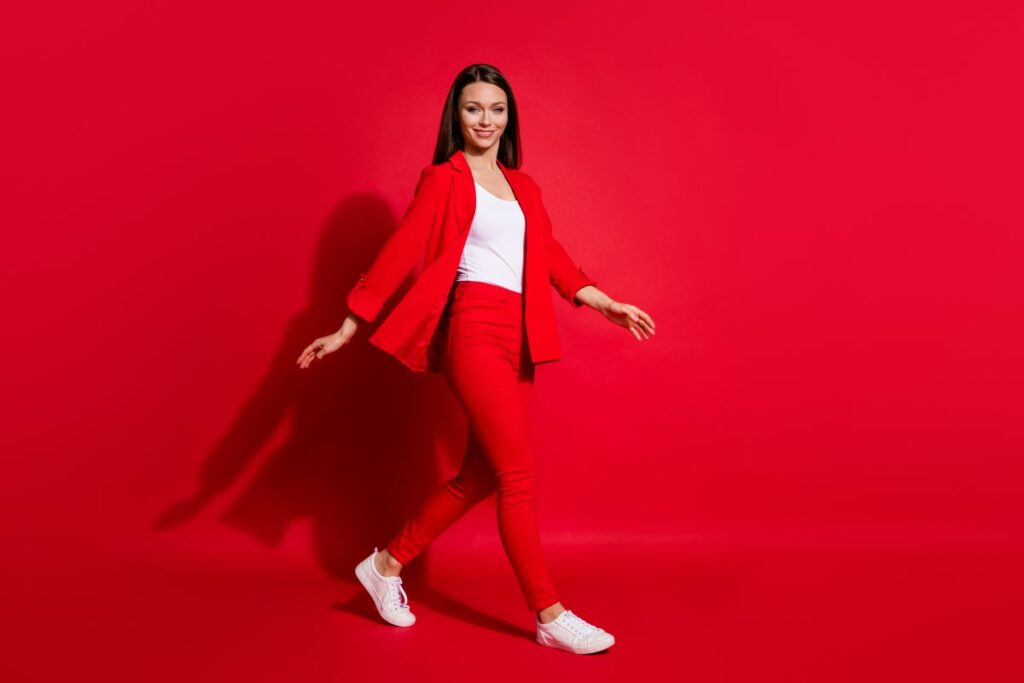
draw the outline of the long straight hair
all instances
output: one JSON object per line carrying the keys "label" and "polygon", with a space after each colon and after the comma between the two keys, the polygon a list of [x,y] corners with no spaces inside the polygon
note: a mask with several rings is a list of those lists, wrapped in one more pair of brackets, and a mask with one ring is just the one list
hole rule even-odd
{"label": "long straight hair", "polygon": [[461,70],[454,80],[446,99],[435,149],[433,163],[438,164],[448,159],[454,152],[465,148],[465,142],[459,119],[459,97],[466,86],[475,82],[484,82],[492,84],[502,89],[506,95],[508,107],[508,122],[499,141],[498,159],[508,168],[517,169],[520,165],[522,158],[518,110],[512,90],[506,78],[497,68],[487,64],[473,64]]}

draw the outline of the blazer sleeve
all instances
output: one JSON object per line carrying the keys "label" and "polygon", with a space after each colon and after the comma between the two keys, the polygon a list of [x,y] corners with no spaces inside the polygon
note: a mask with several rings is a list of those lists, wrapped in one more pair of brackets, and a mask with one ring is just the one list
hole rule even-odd
{"label": "blazer sleeve", "polygon": [[582,268],[577,266],[561,244],[557,241],[553,235],[552,223],[541,198],[541,190],[534,180],[539,205],[544,217],[544,232],[546,243],[546,250],[551,284],[562,297],[575,307],[579,308],[584,305],[575,299],[575,294],[583,287],[589,285],[597,285],[596,281],[589,277]]}
{"label": "blazer sleeve", "polygon": [[422,170],[414,192],[414,197],[405,212],[399,226],[381,248],[368,270],[361,273],[358,280],[345,297],[350,312],[366,322],[373,322],[386,302],[402,283],[425,252],[427,242],[439,212],[439,207],[449,187],[448,179],[437,166],[431,165]]}

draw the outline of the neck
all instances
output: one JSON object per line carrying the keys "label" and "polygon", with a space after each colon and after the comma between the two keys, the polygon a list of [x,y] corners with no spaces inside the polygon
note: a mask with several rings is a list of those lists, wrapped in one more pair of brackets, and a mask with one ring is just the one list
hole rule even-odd
{"label": "neck", "polygon": [[474,170],[495,172],[499,170],[497,156],[498,147],[495,146],[482,150],[468,146],[462,150],[469,166]]}

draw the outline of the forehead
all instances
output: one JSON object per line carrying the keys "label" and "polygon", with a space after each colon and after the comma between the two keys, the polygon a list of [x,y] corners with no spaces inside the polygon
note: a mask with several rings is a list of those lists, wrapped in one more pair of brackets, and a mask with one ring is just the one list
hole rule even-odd
{"label": "forehead", "polygon": [[506,99],[504,91],[499,87],[490,83],[480,82],[474,82],[465,87],[460,95],[460,102],[474,101],[485,105],[494,103],[505,102]]}

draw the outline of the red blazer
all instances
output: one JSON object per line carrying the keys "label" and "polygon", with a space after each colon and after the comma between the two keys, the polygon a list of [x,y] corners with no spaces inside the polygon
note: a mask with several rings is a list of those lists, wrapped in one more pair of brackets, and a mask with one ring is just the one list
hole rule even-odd
{"label": "red blazer", "polygon": [[[446,308],[475,211],[476,193],[472,173],[462,151],[458,149],[448,160],[422,169],[413,199],[396,231],[386,241],[368,271],[362,274],[345,299],[351,313],[365,321],[373,322],[386,302],[422,258],[423,268],[417,280],[369,338],[370,343],[390,354],[414,371],[440,372],[440,343],[434,333]],[[524,278],[523,289],[525,326],[530,357],[535,364],[559,360],[561,355],[549,284],[574,307],[583,306],[573,298],[582,286],[598,284],[577,267],[553,235],[551,222],[541,200],[540,188],[529,175],[498,162],[525,216]]]}

